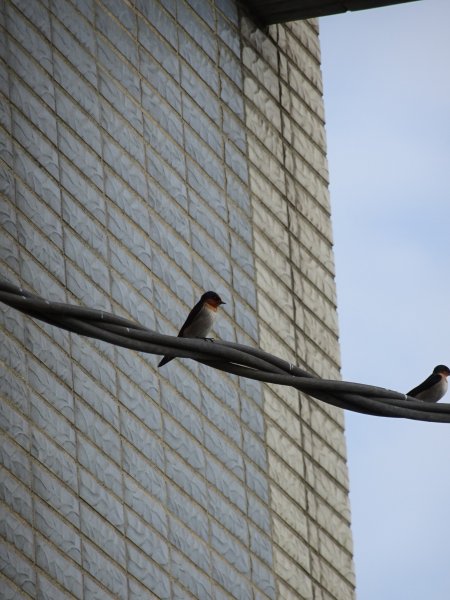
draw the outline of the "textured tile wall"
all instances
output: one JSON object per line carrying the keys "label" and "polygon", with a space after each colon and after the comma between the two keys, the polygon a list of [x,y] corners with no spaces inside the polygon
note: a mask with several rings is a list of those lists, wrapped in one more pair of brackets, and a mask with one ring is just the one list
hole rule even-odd
{"label": "textured tile wall", "polygon": [[[331,228],[319,50],[316,21],[306,21],[271,27],[266,33],[259,30],[248,18],[241,21],[250,185],[252,196],[258,316],[261,346],[326,378],[339,378],[339,354]],[[265,386],[264,394],[271,500],[273,515],[274,566],[282,598],[352,598],[354,586],[346,459],[342,411],[316,402],[299,393],[273,386]]]}
{"label": "textured tile wall", "polygon": [[[325,375],[338,375],[338,350],[317,33],[312,22],[258,31],[229,0],[134,0],[6,0],[0,4],[0,218],[1,274],[48,298],[106,309],[131,317],[154,329],[175,334],[202,289],[216,289],[228,302],[214,333],[223,338],[256,344]],[[342,414],[294,393],[227,376],[181,359],[158,371],[155,358],[68,334],[1,307],[0,500],[1,519],[0,584],[7,598],[351,598],[353,585]]]}

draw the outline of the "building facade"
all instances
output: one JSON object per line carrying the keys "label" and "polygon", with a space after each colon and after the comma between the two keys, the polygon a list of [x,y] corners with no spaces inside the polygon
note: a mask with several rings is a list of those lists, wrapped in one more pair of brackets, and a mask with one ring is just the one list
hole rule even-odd
{"label": "building facade", "polygon": [[[317,20],[305,20],[261,29],[233,0],[4,0],[0,5],[1,36],[0,93],[1,276],[48,299],[94,307],[130,317],[159,332],[176,334],[190,308],[204,290],[216,290],[226,302],[214,332],[218,338],[252,344],[327,378],[339,378],[339,351],[318,29]],[[294,390],[233,377],[187,360],[177,359],[158,371],[159,357],[130,351],[53,328],[1,305],[0,384],[1,465],[0,488],[1,527],[0,586],[4,598],[145,600],[149,598],[349,600],[355,598],[343,413]]]}

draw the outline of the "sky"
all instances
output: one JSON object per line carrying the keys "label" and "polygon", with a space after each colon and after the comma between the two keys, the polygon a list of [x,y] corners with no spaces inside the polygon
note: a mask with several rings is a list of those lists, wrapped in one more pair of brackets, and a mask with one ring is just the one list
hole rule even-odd
{"label": "sky", "polygon": [[[405,4],[320,18],[320,31],[334,237],[343,379],[407,391],[428,376],[436,364],[450,364],[450,0],[422,0]],[[357,600],[448,600],[450,596],[450,426],[367,416],[346,412],[346,420]],[[450,402],[450,392],[443,401]]]}

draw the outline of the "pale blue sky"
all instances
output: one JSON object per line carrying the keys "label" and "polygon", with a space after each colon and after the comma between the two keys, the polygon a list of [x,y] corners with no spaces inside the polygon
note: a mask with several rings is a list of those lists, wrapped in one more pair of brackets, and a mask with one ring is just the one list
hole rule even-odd
{"label": "pale blue sky", "polygon": [[[450,362],[450,0],[423,0],[416,2],[323,18],[320,23],[337,278],[343,378],[407,391],[425,378],[436,364]],[[346,418],[358,600],[448,600],[450,596],[450,425],[418,423],[369,417],[347,413]]]}

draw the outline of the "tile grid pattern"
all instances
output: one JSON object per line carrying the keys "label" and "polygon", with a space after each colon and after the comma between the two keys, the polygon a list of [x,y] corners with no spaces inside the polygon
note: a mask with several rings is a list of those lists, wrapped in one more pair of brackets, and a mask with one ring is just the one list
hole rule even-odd
{"label": "tile grid pattern", "polygon": [[[256,295],[255,280],[260,287],[257,232],[254,176],[247,174],[248,100],[244,106],[242,68],[246,52],[234,3],[136,0],[134,4],[109,0],[13,1],[1,5],[0,118],[1,252],[4,275],[47,297],[100,307],[133,317],[153,328],[172,332],[201,289],[216,288],[229,302],[216,332],[220,337],[259,344],[258,326],[264,294]],[[279,406],[291,407],[291,395],[266,392],[257,384],[220,375],[180,360],[164,373],[154,375],[156,360],[61,332],[2,309],[1,379],[2,473],[0,489],[3,543],[0,559],[2,583],[11,597],[86,598],[271,598],[294,592],[293,577],[304,581],[304,574],[283,573],[283,557],[291,556],[279,541],[282,521],[271,514],[289,500],[275,484],[269,492],[268,469],[275,482],[284,469],[297,490],[299,484],[288,464],[276,469]],[[311,405],[307,418],[316,423],[319,453],[325,415],[330,447],[342,446],[340,417]],[[324,502],[321,512],[349,537],[332,502]],[[337,558],[322,551],[314,554],[320,566]],[[295,507],[304,522],[311,505]],[[268,397],[274,397],[276,415],[270,415]],[[325,573],[312,577],[314,587]]]}
{"label": "tile grid pattern", "polygon": [[[249,19],[242,19],[244,82],[254,224],[255,256],[261,346],[289,361],[298,363],[325,377],[339,377],[339,353],[326,152],[317,24],[314,20],[270,27],[267,33],[257,29]],[[310,598],[352,598],[354,587],[348,496],[348,482],[342,412],[273,385],[264,389],[272,505],[274,513],[275,569],[280,579],[280,596]]]}

